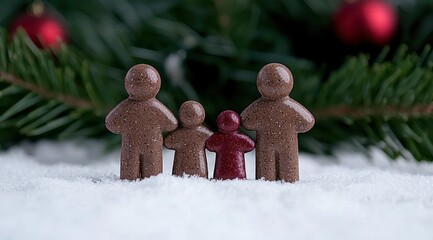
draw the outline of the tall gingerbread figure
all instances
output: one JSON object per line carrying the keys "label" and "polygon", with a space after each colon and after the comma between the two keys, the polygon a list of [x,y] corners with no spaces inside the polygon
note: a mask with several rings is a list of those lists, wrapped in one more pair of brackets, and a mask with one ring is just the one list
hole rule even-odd
{"label": "tall gingerbread figure", "polygon": [[297,134],[305,132],[311,129],[315,122],[313,115],[305,108],[300,104],[289,97],[289,95],[293,87],[293,78],[291,72],[286,66],[276,63],[272,63],[263,67],[260,71],[257,77],[257,87],[262,97],[251,104],[241,113],[242,124],[245,129],[249,130],[256,131],[256,178],[268,180],[280,180],[288,182],[294,182],[299,180],[298,145],[298,138]]}
{"label": "tall gingerbread figure", "polygon": [[208,177],[207,161],[205,150],[205,141],[214,133],[202,125],[205,118],[205,111],[200,103],[193,101],[187,101],[180,106],[179,113],[179,119],[181,126],[167,136],[164,140],[164,145],[169,149],[175,150],[175,156],[173,166],[173,175],[181,176],[185,174],[198,176],[206,178]]}
{"label": "tall gingerbread figure", "polygon": [[114,108],[107,116],[105,122],[107,129],[114,133],[122,135],[120,175],[120,179],[124,179],[133,180],[157,175],[162,173],[162,152],[163,138],[162,133],[165,131],[173,131],[177,126],[177,120],[170,110],[155,98],[160,89],[161,83],[160,76],[156,69],[149,65],[143,64],[139,64],[132,67],[127,73],[125,77],[125,88],[130,97],[123,101]]}

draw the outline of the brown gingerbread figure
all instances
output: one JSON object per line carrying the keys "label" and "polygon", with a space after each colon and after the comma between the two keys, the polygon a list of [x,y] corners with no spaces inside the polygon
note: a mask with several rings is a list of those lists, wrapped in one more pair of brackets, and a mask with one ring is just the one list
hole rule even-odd
{"label": "brown gingerbread figure", "polygon": [[143,64],[139,64],[132,67],[127,73],[125,77],[125,88],[130,97],[119,104],[107,115],[105,123],[107,128],[114,133],[122,135],[120,175],[120,179],[124,179],[133,180],[157,175],[162,173],[162,152],[163,138],[162,133],[165,131],[173,131],[177,126],[177,120],[170,110],[155,98],[160,89],[161,83],[160,76],[156,69],[149,65]]}
{"label": "brown gingerbread figure", "polygon": [[300,104],[289,97],[289,94],[293,87],[293,78],[291,72],[286,66],[276,63],[271,63],[263,67],[260,71],[257,77],[257,87],[262,97],[251,104],[241,113],[242,125],[245,129],[256,131],[256,179],[275,180],[282,180],[288,182],[294,182],[299,180],[298,145],[298,141],[297,134],[305,132],[311,129],[315,122],[313,115],[305,108]]}
{"label": "brown gingerbread figure", "polygon": [[205,141],[214,133],[205,127],[201,125],[205,119],[205,111],[200,103],[193,101],[187,101],[182,104],[179,110],[179,119],[181,126],[167,136],[164,140],[164,145],[169,149],[175,150],[175,154],[173,166],[173,175],[181,176],[185,174],[198,176],[206,178],[208,177],[207,161],[205,150]]}

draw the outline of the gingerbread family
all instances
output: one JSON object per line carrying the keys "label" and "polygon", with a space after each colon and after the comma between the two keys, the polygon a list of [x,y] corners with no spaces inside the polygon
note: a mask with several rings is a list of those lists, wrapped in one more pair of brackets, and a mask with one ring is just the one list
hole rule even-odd
{"label": "gingerbread family", "polygon": [[[161,86],[161,80],[158,72],[151,65],[139,64],[132,67],[125,76],[125,88],[130,97],[116,106],[106,117],[106,126],[111,132],[122,135],[121,152],[120,178],[130,180],[141,179],[162,173],[162,158],[163,144],[166,148],[175,150],[175,154],[172,173],[177,176],[192,175],[207,178],[208,174],[206,154],[205,149],[216,152],[214,178],[218,180],[235,179],[246,179],[244,153],[251,151],[256,147],[256,179],[261,179],[275,181],[294,182],[299,180],[298,144],[298,133],[306,132],[312,128],[315,122],[313,115],[299,103],[288,97],[293,87],[293,77],[289,69],[282,64],[272,63],[262,67],[257,77],[257,87],[262,97],[248,106],[239,116],[236,112],[228,110],[222,112],[217,119],[218,131],[214,133],[203,125],[205,117],[205,110],[200,103],[193,101],[184,102],[179,110],[179,118],[180,126],[171,111],[155,98]],[[256,142],[238,130],[240,126],[256,132]],[[169,132],[167,136],[163,138],[163,132]]]}

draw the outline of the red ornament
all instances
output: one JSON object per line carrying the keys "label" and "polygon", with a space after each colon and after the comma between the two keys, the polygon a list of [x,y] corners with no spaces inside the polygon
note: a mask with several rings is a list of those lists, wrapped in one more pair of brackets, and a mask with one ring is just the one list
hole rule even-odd
{"label": "red ornament", "polygon": [[12,37],[20,27],[24,29],[27,34],[35,44],[40,48],[46,48],[55,49],[59,48],[61,44],[67,41],[67,33],[64,26],[60,21],[60,20],[46,13],[42,12],[37,14],[25,14],[19,17],[11,24],[9,32]]}
{"label": "red ornament", "polygon": [[393,5],[384,0],[357,0],[350,2],[346,2],[336,13],[333,20],[335,32],[344,43],[351,45],[355,45],[361,43],[368,43],[380,46],[387,44],[391,39],[395,32],[397,24],[397,15]]}
{"label": "red ornament", "polygon": [[218,132],[214,133],[206,142],[206,148],[211,151],[216,152],[216,159],[214,173],[214,179],[222,180],[235,179],[246,179],[246,175],[244,153],[254,150],[255,142],[247,136],[239,132],[240,122],[240,117],[235,111],[227,110],[221,113],[220,113],[217,119]]}

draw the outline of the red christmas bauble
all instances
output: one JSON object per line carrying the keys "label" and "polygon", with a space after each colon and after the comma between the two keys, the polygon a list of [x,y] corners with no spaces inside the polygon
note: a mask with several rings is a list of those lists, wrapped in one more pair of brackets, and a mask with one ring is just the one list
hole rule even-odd
{"label": "red christmas bauble", "polygon": [[384,0],[357,0],[359,1],[348,2],[342,5],[342,6],[336,13],[333,20],[335,32],[344,43],[351,45],[355,45],[361,43],[368,43],[380,46],[387,44],[393,38],[397,25],[397,15],[394,6]]}
{"label": "red christmas bauble", "polygon": [[57,49],[63,43],[67,41],[67,33],[65,28],[63,24],[56,18],[47,14],[38,15],[26,14],[19,17],[11,24],[9,32],[10,36],[13,36],[20,27],[24,29],[27,34],[31,39],[38,47],[43,48]]}

